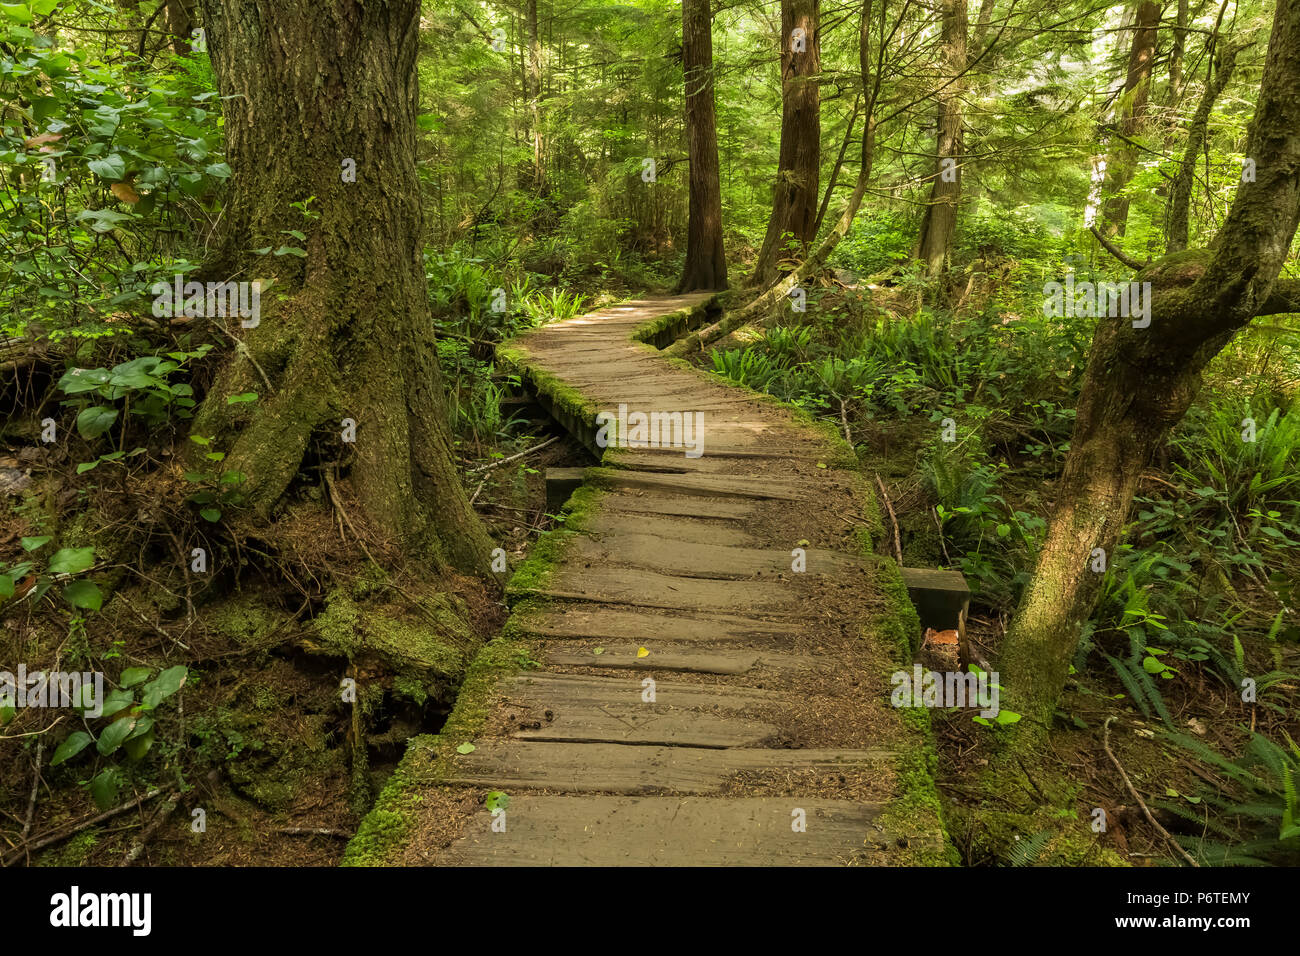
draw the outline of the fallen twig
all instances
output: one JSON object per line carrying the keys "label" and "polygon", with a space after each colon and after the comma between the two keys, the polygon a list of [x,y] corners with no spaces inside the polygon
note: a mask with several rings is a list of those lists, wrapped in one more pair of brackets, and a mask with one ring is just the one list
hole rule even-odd
{"label": "fallen twig", "polygon": [[903,560],[901,548],[901,539],[898,522],[885,486],[879,475],[875,473],[875,478],[880,490],[893,527],[895,552],[899,565],[903,565]]}
{"label": "fallen twig", "polygon": [[1118,771],[1127,789],[1139,806],[1147,820],[1190,865],[1199,868],[1200,864],[1183,848],[1179,845],[1167,830],[1156,821],[1146,804],[1133,785],[1130,779],[1109,745],[1109,725],[1116,719],[1114,715],[1107,717],[1103,727],[1103,745],[1105,752]]}
{"label": "fallen twig", "polygon": [[346,839],[350,839],[352,834],[342,830],[326,828],[294,827],[285,827],[279,829],[277,832],[290,835],[315,835],[328,836]]}
{"label": "fallen twig", "polygon": [[34,840],[24,842],[0,860],[0,866],[9,866],[31,853],[68,838],[83,830],[134,808],[164,792],[164,788],[157,788],[131,801],[96,815],[77,824],[65,827],[42,835]]}
{"label": "fallen twig", "polygon": [[35,770],[24,823],[20,836],[20,840],[26,840],[30,831],[38,795],[44,746],[44,738],[38,740],[35,758]]}
{"label": "fallen twig", "polygon": [[136,862],[143,853],[148,842],[165,823],[179,804],[178,795],[173,794],[171,798],[163,804],[154,817],[146,826],[133,843],[124,860],[124,865],[129,866]]}
{"label": "fallen twig", "polygon": [[468,469],[467,473],[471,474],[490,470],[532,454],[559,440],[562,436],[557,435],[514,455]]}

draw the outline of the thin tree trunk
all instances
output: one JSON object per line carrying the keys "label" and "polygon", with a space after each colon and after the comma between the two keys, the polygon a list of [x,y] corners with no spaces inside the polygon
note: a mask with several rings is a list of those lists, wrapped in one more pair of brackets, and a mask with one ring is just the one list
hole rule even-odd
{"label": "thin tree trunk", "polygon": [[542,94],[542,52],[539,37],[538,8],[537,0],[528,0],[527,11],[529,40],[528,63],[528,91],[532,130],[533,158],[533,185],[537,195],[544,195],[547,189],[545,144],[541,106]]}
{"label": "thin tree trunk", "polygon": [[1177,252],[1187,248],[1189,236],[1189,208],[1195,173],[1195,164],[1207,138],[1209,118],[1215,103],[1231,78],[1239,48],[1228,43],[1215,55],[1206,58],[1210,61],[1205,89],[1188,130],[1188,138],[1180,166],[1172,186],[1167,252]]}
{"label": "thin tree trunk", "polygon": [[1233,205],[1210,249],[1175,253],[1148,267],[1135,278],[1151,282],[1154,294],[1148,327],[1134,329],[1131,318],[1101,319],[1094,337],[1065,468],[1053,491],[1057,502],[1033,575],[1005,639],[1000,660],[1000,680],[1008,707],[1029,719],[1011,742],[1013,751],[1035,740],[1050,724],[1082,626],[1095,605],[1103,577],[1089,569],[1096,548],[1112,559],[1143,469],[1194,399],[1205,366],[1253,316],[1300,310],[1300,282],[1276,280],[1300,222],[1300,0],[1279,0],[1246,155],[1256,160],[1257,178],[1239,185]]}
{"label": "thin tree trunk", "polygon": [[1181,98],[1183,82],[1183,65],[1185,54],[1186,35],[1189,18],[1189,0],[1178,0],[1175,26],[1173,30],[1173,40],[1169,63],[1169,78],[1170,82],[1168,104],[1176,107]]}
{"label": "thin tree trunk", "polygon": [[937,93],[936,162],[930,195],[919,233],[918,256],[928,275],[936,275],[945,270],[951,250],[961,193],[963,116],[961,99],[965,83],[958,78],[967,68],[967,43],[968,21],[966,0],[943,0],[942,25],[942,44],[946,86]]}
{"label": "thin tree trunk", "polygon": [[817,78],[820,73],[819,0],[782,0],[781,67],[783,109],[777,179],[773,196],[773,206],[766,234],[751,281],[754,285],[767,285],[779,275],[778,262],[794,244],[799,255],[805,255],[815,236],[820,166],[820,96]]}
{"label": "thin tree trunk", "polygon": [[685,267],[676,291],[683,293],[700,290],[720,290],[728,287],[722,232],[721,194],[716,129],[710,5],[709,0],[683,0],[683,57],[685,92],[685,112],[689,152],[689,217]]}
{"label": "thin tree trunk", "polygon": [[[874,0],[865,0],[860,26],[859,65],[864,98],[864,123],[862,135],[859,172],[854,191],[837,223],[799,267],[766,290],[742,309],[729,313],[721,320],[691,336],[686,337],[664,350],[666,355],[677,356],[699,349],[749,322],[771,315],[776,307],[785,301],[792,289],[822,268],[835,248],[848,232],[860,207],[870,180],[873,164],[876,128],[875,110],[879,91],[879,76],[872,66],[870,43]],[[884,7],[882,3],[881,16],[883,21]]]}
{"label": "thin tree trunk", "polygon": [[1105,169],[1102,233],[1109,238],[1125,234],[1130,199],[1122,194],[1135,172],[1139,151],[1132,141],[1140,133],[1147,110],[1160,14],[1159,5],[1153,0],[1141,0],[1138,5],[1125,87],[1120,100],[1116,132]]}
{"label": "thin tree trunk", "polygon": [[849,117],[844,136],[819,207],[813,229],[814,238],[820,230],[838,181],[848,149],[853,139],[853,134],[860,112],[860,95],[855,100],[854,105]]}
{"label": "thin tree trunk", "polygon": [[[222,220],[225,232],[205,272],[211,280],[277,280],[263,292],[260,325],[230,331],[243,341],[218,374],[194,421],[194,434],[213,438],[211,447],[228,453],[223,467],[247,476],[241,489],[251,507],[270,520],[309,458],[317,468],[333,467],[356,488],[358,518],[409,555],[486,573],[490,544],[468,503],[454,464],[426,292],[422,256],[423,216],[415,161],[420,0],[203,0],[209,50],[223,100],[232,189]],[[303,246],[307,256],[259,256],[247,250],[286,243]],[[255,403],[227,404],[228,396],[256,391]],[[315,220],[288,205],[312,199]],[[343,182],[344,161],[355,161],[355,182]],[[355,421],[355,442],[346,440],[344,418]],[[284,236],[288,228],[307,233],[302,242]]]}

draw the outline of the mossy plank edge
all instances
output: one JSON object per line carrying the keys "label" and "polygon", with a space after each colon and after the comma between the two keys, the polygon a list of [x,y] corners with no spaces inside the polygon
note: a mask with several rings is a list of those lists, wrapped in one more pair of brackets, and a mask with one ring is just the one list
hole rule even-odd
{"label": "mossy plank edge", "polygon": [[472,660],[461,683],[453,710],[437,735],[421,735],[410,740],[398,766],[346,848],[340,866],[398,866],[397,855],[406,844],[423,800],[422,791],[447,777],[453,766],[457,747],[476,738],[485,724],[499,681],[534,666],[541,640],[527,635],[525,620],[544,609],[546,600],[531,596],[529,591],[545,582],[576,534],[581,533],[595,510],[602,492],[586,484],[575,492],[564,509],[564,524],[542,536],[507,584],[507,592],[519,599],[500,636],[487,643]]}
{"label": "mossy plank edge", "polygon": [[678,325],[682,329],[671,336],[671,340],[675,340],[690,331],[711,313],[718,310],[717,295],[706,300],[657,316],[632,329],[631,336],[633,342],[649,345],[657,352],[661,351],[660,347],[655,345],[655,341]]}
{"label": "mossy plank edge", "polygon": [[[897,794],[881,814],[880,822],[888,830],[902,834],[934,834],[941,837],[940,848],[920,840],[904,850],[905,865],[928,866],[960,865],[960,859],[947,831],[935,777],[938,767],[938,756],[928,709],[921,707],[897,708],[900,725],[894,768],[897,782]],[[884,673],[887,679],[898,670],[910,670],[921,622],[910,599],[898,565],[892,558],[874,554],[870,535],[864,531],[858,537],[860,551],[874,566],[873,587],[886,606],[864,629],[864,637],[873,636],[875,646],[885,649]],[[874,498],[866,504],[874,507]]]}

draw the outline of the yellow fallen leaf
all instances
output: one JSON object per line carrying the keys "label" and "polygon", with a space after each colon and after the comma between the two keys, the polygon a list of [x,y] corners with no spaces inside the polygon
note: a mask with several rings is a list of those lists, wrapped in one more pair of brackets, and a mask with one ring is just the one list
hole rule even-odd
{"label": "yellow fallen leaf", "polygon": [[643,658],[649,655],[649,651],[644,646],[640,646],[638,650],[637,655],[638,658]]}
{"label": "yellow fallen leaf", "polygon": [[139,202],[140,197],[130,184],[125,182],[117,182],[110,185],[110,190],[116,198],[125,203],[132,204]]}

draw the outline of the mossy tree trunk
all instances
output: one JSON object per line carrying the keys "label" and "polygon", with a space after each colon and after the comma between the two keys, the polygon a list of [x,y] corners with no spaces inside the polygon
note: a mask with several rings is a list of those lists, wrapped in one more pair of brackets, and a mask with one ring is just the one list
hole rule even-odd
{"label": "mossy tree trunk", "polygon": [[944,68],[942,87],[936,96],[937,106],[936,155],[931,190],[919,233],[917,256],[929,276],[937,275],[945,269],[950,254],[961,194],[963,127],[962,97],[965,84],[962,75],[967,68],[967,46],[968,20],[966,0],[944,0],[942,10],[942,45]]}
{"label": "mossy tree trunk", "polygon": [[716,131],[715,90],[712,60],[711,12],[709,0],[683,0],[683,58],[686,120],[689,158],[689,221],[684,271],[677,288],[678,293],[727,289],[727,266],[723,246],[720,178]]}
{"label": "mossy tree trunk", "polygon": [[792,241],[805,256],[815,236],[821,155],[820,146],[820,96],[818,81],[820,71],[819,0],[782,0],[781,52],[780,59],[783,108],[777,178],[767,230],[751,282],[755,285],[768,285],[778,277],[778,263]]}
{"label": "mossy tree trunk", "polygon": [[1206,86],[1190,125],[1181,164],[1172,184],[1169,217],[1167,252],[1185,251],[1189,240],[1190,218],[1190,202],[1195,174],[1195,165],[1207,139],[1210,114],[1216,101],[1226,87],[1235,67],[1235,59],[1240,48],[1230,44],[1210,52]]}
{"label": "mossy tree trunk", "polygon": [[1007,707],[1028,717],[1012,740],[1030,741],[1049,726],[1082,626],[1094,607],[1103,577],[1091,570],[1093,549],[1103,549],[1108,561],[1117,547],[1142,471],[1194,398],[1205,366],[1253,316],[1300,310],[1300,281],[1276,280],[1300,221],[1300,0],[1282,0],[1278,4],[1255,115],[1248,138],[1247,155],[1256,161],[1257,178],[1240,184],[1228,216],[1210,248],[1169,255],[1137,275],[1136,281],[1150,281],[1154,294],[1149,327],[1133,328],[1131,318],[1101,319],[1094,338],[1065,469],[1054,490],[1057,503],[1037,565],[1003,645],[999,668]]}
{"label": "mossy tree trunk", "polygon": [[[373,530],[409,555],[485,574],[490,543],[472,511],[454,466],[422,262],[423,219],[416,165],[418,0],[202,0],[209,50],[224,102],[228,162],[234,174],[222,232],[202,277],[209,280],[275,280],[262,294],[263,315],[256,328],[230,330],[242,340],[214,381],[193,428],[228,454],[224,467],[244,473],[246,501],[265,517],[271,517],[308,459],[350,479],[362,516]],[[250,250],[285,246],[304,248],[306,255],[258,255]],[[256,391],[256,403],[228,405],[228,396]],[[344,441],[344,419],[355,421],[355,442]],[[311,219],[289,205],[310,201]]]}

